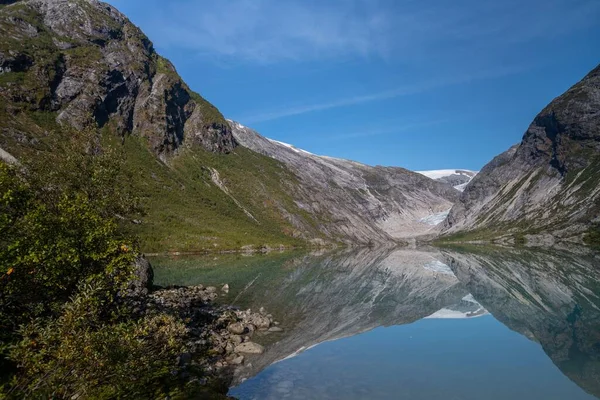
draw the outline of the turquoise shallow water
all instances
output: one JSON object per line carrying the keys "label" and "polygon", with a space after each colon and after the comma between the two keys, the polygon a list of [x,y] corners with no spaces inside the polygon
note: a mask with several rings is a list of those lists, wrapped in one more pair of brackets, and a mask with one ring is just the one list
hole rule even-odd
{"label": "turquoise shallow water", "polygon": [[152,260],[158,285],[206,284],[219,286],[227,282],[232,290],[218,298],[220,303],[256,310],[263,306],[279,323],[283,333],[257,333],[252,339],[266,347],[262,355],[247,355],[244,364],[233,372],[230,394],[241,399],[600,399],[600,255],[546,250],[486,248],[416,250],[370,249],[319,254],[287,253],[270,255],[157,258]]}

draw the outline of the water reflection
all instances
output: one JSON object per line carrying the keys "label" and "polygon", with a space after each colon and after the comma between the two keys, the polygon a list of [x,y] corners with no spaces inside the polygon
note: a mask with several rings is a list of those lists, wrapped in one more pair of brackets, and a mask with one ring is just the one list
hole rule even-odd
{"label": "water reflection", "polygon": [[473,295],[494,317],[510,328],[541,344],[546,353],[561,371],[587,392],[600,398],[600,258],[594,254],[578,254],[561,252],[487,248],[483,249],[475,247],[460,251],[443,251],[444,260]]}
{"label": "water reflection", "polygon": [[[600,300],[600,272],[598,258],[593,255],[510,249],[471,248],[447,250],[403,250],[387,249],[352,251],[330,254],[300,254],[214,260],[209,263],[193,259],[155,260],[158,283],[190,284],[194,283],[217,284],[228,282],[233,290],[222,301],[252,308],[264,307],[280,321],[285,332],[264,335],[261,339],[267,350],[236,371],[232,385],[237,385],[247,379],[277,367],[282,360],[288,360],[318,345],[321,352],[334,351],[333,341],[350,337],[365,337],[360,346],[377,347],[375,341],[387,340],[388,349],[396,348],[391,334],[363,334],[376,328],[409,324],[421,320],[432,322],[440,319],[466,320],[490,314],[509,328],[541,344],[544,351],[562,372],[588,393],[600,396]],[[570,398],[584,398],[577,388],[559,382],[546,367],[539,367],[539,371],[527,379],[538,379],[540,387],[547,386],[547,398],[559,398],[567,393]],[[500,324],[493,322],[444,326],[446,330],[456,328],[457,339],[481,332],[474,342],[499,331]],[[418,351],[431,353],[427,362],[434,364],[449,363],[442,354],[449,352],[433,340]],[[245,385],[233,393],[246,398],[261,394],[259,384]],[[518,397],[526,392],[525,387],[537,394],[530,382],[515,383],[514,394]],[[378,386],[362,388],[373,393],[378,390],[383,398],[390,395],[379,381]],[[303,371],[315,369],[318,358],[308,359]],[[353,360],[357,368],[368,369],[370,360]],[[363,379],[376,381],[373,371],[364,371]],[[535,358],[530,347],[519,350],[526,357]],[[517,348],[523,344],[511,338],[506,346]],[[489,361],[493,360],[494,343],[484,343],[490,348]],[[433,332],[440,337],[451,336],[445,332]],[[403,360],[398,358],[396,367],[402,367]],[[416,329],[415,335],[430,334]],[[331,361],[337,355],[335,351],[328,356]],[[440,389],[441,398],[450,394]],[[263,385],[275,385],[272,381],[265,381]],[[509,359],[503,367],[511,368]],[[410,370],[404,372],[410,381]],[[433,383],[441,378],[433,376]],[[270,373],[271,380],[278,374]]]}

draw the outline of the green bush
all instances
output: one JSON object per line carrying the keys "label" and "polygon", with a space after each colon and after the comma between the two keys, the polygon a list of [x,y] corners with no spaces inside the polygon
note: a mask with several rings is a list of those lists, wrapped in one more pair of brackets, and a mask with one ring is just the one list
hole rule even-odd
{"label": "green bush", "polygon": [[119,213],[125,215],[134,209],[135,202],[130,199],[123,186],[118,183],[118,165],[114,153],[90,154],[81,150],[81,144],[72,144],[65,150],[70,152],[66,162],[56,164],[51,157],[36,165],[29,165],[19,169],[2,164],[0,171],[0,324],[3,332],[9,331],[32,318],[53,315],[69,299],[81,281],[107,271],[115,274],[116,284],[121,279],[127,279],[127,267],[132,264],[134,242],[119,226]]}
{"label": "green bush", "polygon": [[14,376],[7,394],[15,398],[90,398],[97,399],[129,397],[134,398],[156,398],[172,392],[177,386],[178,373],[175,360],[182,351],[187,328],[174,317],[166,315],[146,317],[136,321],[122,321],[119,314],[107,316],[106,311],[112,309],[112,294],[110,288],[96,282],[83,286],[79,294],[70,302],[66,304],[61,317],[47,321],[35,321],[23,327],[20,332],[22,339],[10,352],[10,357],[17,363],[20,373]]}
{"label": "green bush", "polygon": [[0,398],[153,398],[180,395],[190,388],[182,377],[176,359],[184,350],[187,329],[182,320],[165,314],[143,315],[135,312],[122,294],[133,278],[136,242],[126,228],[139,209],[121,176],[122,157],[117,152],[99,148],[94,135],[83,134],[64,144],[57,144],[53,153],[40,155],[36,163],[15,167],[0,163]]}

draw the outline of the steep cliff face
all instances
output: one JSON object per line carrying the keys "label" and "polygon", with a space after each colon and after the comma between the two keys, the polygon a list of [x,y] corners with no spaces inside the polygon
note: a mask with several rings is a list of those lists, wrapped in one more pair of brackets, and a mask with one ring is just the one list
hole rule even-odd
{"label": "steep cliff face", "polygon": [[321,222],[320,229],[328,235],[348,238],[365,243],[371,241],[386,241],[411,238],[432,232],[435,226],[427,219],[436,214],[449,210],[458,197],[459,192],[446,183],[438,182],[403,168],[389,167],[373,167],[352,161],[315,155],[286,144],[265,138],[251,129],[230,121],[234,136],[241,145],[261,154],[271,157],[283,163],[298,177],[300,184],[293,194],[296,203],[305,211],[311,215],[318,215]]}
{"label": "steep cliff face", "polygon": [[184,145],[199,145],[212,152],[229,152],[236,146],[228,125],[218,110],[192,91],[177,74],[172,64],[157,54],[148,38],[123,15],[110,5],[93,0],[25,0],[4,6],[0,10],[0,95],[8,101],[7,112],[15,114],[21,110],[50,112],[60,124],[68,125],[80,130],[92,124],[101,128],[108,126],[121,135],[131,134],[146,138],[152,151],[162,156],[172,153]]}
{"label": "steep cliff face", "polygon": [[535,119],[525,134],[521,143],[492,160],[469,184],[445,222],[443,232],[449,234],[470,231],[480,231],[473,238],[484,236],[511,234],[551,234],[555,237],[580,240],[600,222],[600,67],[597,67],[582,80],[547,106]]}

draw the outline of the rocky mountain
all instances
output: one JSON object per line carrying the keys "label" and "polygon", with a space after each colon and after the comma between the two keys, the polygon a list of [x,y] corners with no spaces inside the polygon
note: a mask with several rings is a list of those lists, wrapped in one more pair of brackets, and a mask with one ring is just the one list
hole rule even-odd
{"label": "rocky mountain", "polygon": [[463,169],[447,169],[443,170],[416,171],[416,172],[435,180],[449,184],[462,193],[466,187],[471,180],[477,175],[477,172]]}
{"label": "rocky mountain", "polygon": [[236,122],[230,121],[234,137],[240,145],[282,162],[298,177],[300,184],[293,195],[296,203],[301,209],[323,221],[320,228],[327,236],[348,237],[355,241],[366,243],[370,241],[382,242],[400,239],[404,240],[428,233],[436,223],[432,217],[448,211],[460,194],[447,183],[437,182],[406,169],[394,167],[374,167],[348,160],[315,155],[288,144],[265,138],[255,131]]}
{"label": "rocky mountain", "polygon": [[590,394],[600,397],[600,299],[597,287],[600,278],[597,255],[550,251],[535,251],[523,249],[489,248],[481,249],[471,248],[470,252],[453,250],[444,251],[444,260],[452,269],[460,281],[474,297],[497,319],[510,328],[539,343],[558,368],[567,376]]}
{"label": "rocky mountain", "polygon": [[515,236],[547,243],[557,239],[596,241],[599,237],[600,211],[600,65],[565,93],[554,100],[535,118],[523,137],[522,141],[494,159],[482,169],[466,188],[459,201],[453,208],[444,224],[443,233],[447,235],[459,234],[463,237],[484,239],[502,236]]}
{"label": "rocky mountain", "polygon": [[251,131],[228,122],[215,107],[189,88],[169,61],[157,54],[150,40],[114,7],[96,0],[21,0],[0,3],[0,158],[9,163],[42,161],[49,166],[63,161],[70,151],[69,143],[80,141],[89,152],[114,150],[123,158],[122,179],[129,182],[142,201],[147,215],[133,221],[131,229],[138,233],[145,251],[190,251],[247,247],[292,246],[312,243],[353,243],[392,242],[428,232],[434,224],[426,218],[449,209],[459,194],[452,187],[400,168],[371,167],[348,161],[314,156],[263,138]]}
{"label": "rocky mountain", "polygon": [[0,68],[2,86],[0,92],[7,103],[4,111],[10,114],[18,113],[22,109],[56,113],[56,121],[80,130],[93,123],[99,127],[110,126],[120,135],[134,134],[147,139],[152,150],[160,156],[176,151],[182,146],[193,146],[197,144],[210,151],[229,152],[236,146],[229,127],[218,110],[190,89],[177,74],[171,63],[156,53],[149,39],[122,14],[110,5],[96,1],[26,0],[3,6],[0,22]]}

